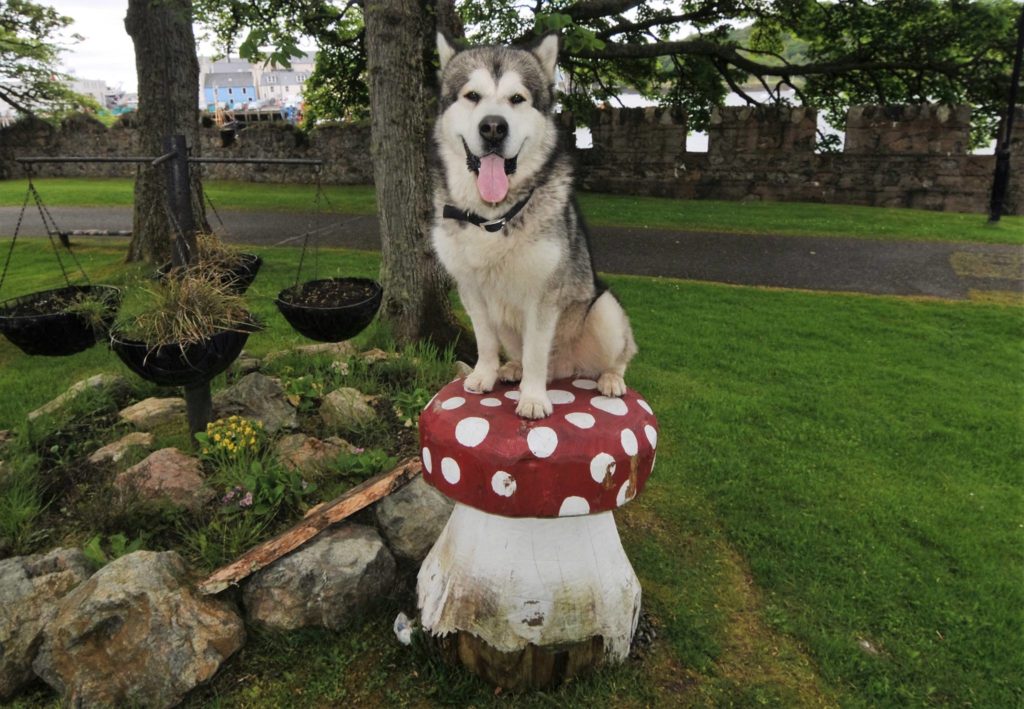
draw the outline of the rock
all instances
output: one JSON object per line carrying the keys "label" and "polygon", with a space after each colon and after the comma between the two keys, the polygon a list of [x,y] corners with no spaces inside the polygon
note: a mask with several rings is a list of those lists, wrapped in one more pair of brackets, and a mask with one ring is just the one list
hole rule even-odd
{"label": "rock", "polygon": [[345,628],[368,606],[391,589],[395,580],[396,563],[378,533],[373,528],[354,524],[345,524],[325,532],[307,545],[253,575],[243,588],[243,600],[249,620],[269,627],[287,630],[305,627]]}
{"label": "rock", "polygon": [[184,398],[164,398],[150,397],[119,411],[119,417],[136,428],[144,431],[148,431],[165,424],[172,422],[176,419],[184,416],[186,411]]}
{"label": "rock", "polygon": [[357,352],[356,348],[348,341],[334,343],[322,343],[306,345],[287,350],[274,352],[267,355],[264,359],[264,363],[269,363],[281,357],[288,355],[296,354],[304,356],[310,356],[326,354],[336,358],[346,358],[353,355]]}
{"label": "rock", "polygon": [[453,502],[418,476],[402,488],[379,501],[373,508],[379,530],[396,556],[417,563],[423,560],[444,528],[454,506]]}
{"label": "rock", "polygon": [[28,420],[33,421],[41,416],[53,414],[67,405],[85,391],[106,391],[117,401],[123,400],[131,390],[131,386],[125,378],[119,375],[102,373],[95,375],[72,385],[68,390],[46,404],[28,414]]}
{"label": "rock", "polygon": [[331,392],[324,397],[319,410],[320,417],[328,427],[337,430],[345,430],[372,422],[376,419],[376,413],[370,404],[375,399],[365,395],[353,388],[343,387]]}
{"label": "rock", "polygon": [[33,679],[32,662],[35,658],[45,625],[50,622],[56,613],[56,602],[90,576],[92,569],[85,555],[79,549],[56,549],[47,554],[11,558],[0,561],[0,634],[0,700],[8,699]]}
{"label": "rock", "polygon": [[473,369],[470,365],[462,361],[456,361],[453,366],[453,375],[455,378],[464,379],[472,373]]}
{"label": "rock", "polygon": [[236,377],[242,377],[251,373],[259,371],[261,367],[261,361],[257,358],[249,356],[243,351],[237,359],[232,363],[230,371]]}
{"label": "rock", "polygon": [[279,380],[256,372],[247,375],[230,387],[219,392],[213,398],[214,411],[219,419],[231,415],[240,415],[249,419],[262,421],[265,432],[272,434],[280,430],[289,430],[297,427],[297,411],[289,401]]}
{"label": "rock", "polygon": [[62,696],[63,703],[69,706],[125,706],[170,707],[180,703],[187,692],[214,676],[222,662],[241,647],[245,637],[244,624],[236,612],[225,602],[194,595],[184,562],[176,552],[139,551],[112,561],[60,601],[53,621],[45,628],[43,641],[33,665],[35,672]]}
{"label": "rock", "polygon": [[294,434],[282,438],[275,447],[275,451],[282,464],[289,468],[308,474],[313,474],[321,471],[342,453],[347,452],[352,453],[357,452],[357,448],[343,439],[335,437],[327,440],[322,440],[303,434]]}
{"label": "rock", "polygon": [[375,348],[361,353],[360,356],[367,364],[373,364],[377,362],[385,361],[398,355],[386,352],[378,348]]}
{"label": "rock", "polygon": [[193,511],[199,509],[214,496],[213,491],[205,487],[199,460],[186,455],[175,448],[164,448],[153,453],[136,465],[120,473],[115,479],[114,486],[122,490],[134,488],[143,499],[155,500],[164,499],[176,505]]}
{"label": "rock", "polygon": [[150,451],[154,442],[154,434],[146,432],[132,432],[114,442],[104,446],[93,453],[88,460],[92,465],[99,465],[119,462],[133,447],[140,447]]}

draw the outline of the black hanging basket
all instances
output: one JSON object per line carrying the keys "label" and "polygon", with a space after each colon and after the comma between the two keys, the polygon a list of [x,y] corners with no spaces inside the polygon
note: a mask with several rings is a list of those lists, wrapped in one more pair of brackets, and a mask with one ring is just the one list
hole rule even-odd
{"label": "black hanging basket", "polygon": [[[119,288],[101,285],[65,286],[67,287],[38,292],[8,300],[0,304],[0,332],[27,355],[65,356],[84,351],[106,336],[122,299]],[[97,322],[75,312],[68,312],[66,308],[86,298],[99,300],[107,307]]]}
{"label": "black hanging basket", "polygon": [[[252,284],[263,262],[261,257],[255,254],[241,253],[239,257],[239,262],[234,266],[222,272],[220,280],[229,292],[238,295],[244,294]],[[173,267],[170,261],[157,268],[157,279],[164,280],[171,272]]]}
{"label": "black hanging basket", "polygon": [[320,342],[340,342],[354,337],[369,325],[380,307],[383,291],[380,284],[368,278],[330,278],[310,281],[287,288],[279,293],[275,303],[282,314],[295,330],[306,337]]}
{"label": "black hanging basket", "polygon": [[254,325],[250,330],[232,330],[222,331],[198,343],[183,345],[171,344],[154,347],[142,342],[118,338],[115,334],[111,339],[111,348],[131,370],[146,380],[162,386],[191,386],[204,383],[225,370],[239,355],[252,331],[258,328]]}

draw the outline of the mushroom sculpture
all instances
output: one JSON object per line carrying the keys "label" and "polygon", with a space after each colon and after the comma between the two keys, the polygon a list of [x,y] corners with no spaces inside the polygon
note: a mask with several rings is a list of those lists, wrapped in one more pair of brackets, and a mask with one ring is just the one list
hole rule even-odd
{"label": "mushroom sculpture", "polygon": [[650,406],[632,389],[620,398],[602,397],[591,379],[552,381],[548,393],[555,407],[551,417],[531,422],[515,415],[518,388],[504,385],[485,395],[466,393],[459,379],[440,390],[421,415],[419,423],[424,479],[456,502],[449,521],[419,570],[417,592],[422,625],[446,655],[494,684],[512,691],[555,686],[583,669],[627,657],[640,610],[641,588],[619,539],[612,511],[632,500],[642,490],[654,463],[659,428]]}

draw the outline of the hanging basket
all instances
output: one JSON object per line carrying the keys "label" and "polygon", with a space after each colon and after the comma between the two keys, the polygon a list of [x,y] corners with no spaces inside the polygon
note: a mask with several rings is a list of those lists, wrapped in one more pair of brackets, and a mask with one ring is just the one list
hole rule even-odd
{"label": "hanging basket", "polygon": [[118,338],[115,334],[111,339],[111,348],[130,369],[144,379],[161,386],[192,386],[206,382],[225,370],[238,357],[251,333],[257,329],[254,324],[250,330],[228,330],[219,332],[198,343],[182,345],[176,343],[154,347],[142,342]]}
{"label": "hanging basket", "polygon": [[281,313],[294,329],[308,338],[323,342],[339,342],[352,338],[366,328],[373,319],[381,304],[383,290],[380,284],[370,279],[362,278],[331,278],[311,281],[293,286],[280,292],[275,302]]}
{"label": "hanging basket", "polygon": [[[233,294],[241,295],[245,293],[253,282],[263,262],[261,257],[254,254],[243,253],[238,255],[239,259],[238,263],[230,268],[223,271],[220,277],[220,282]],[[173,268],[171,261],[159,266],[157,273],[157,279],[162,281],[172,272]]]}
{"label": "hanging basket", "polygon": [[[100,285],[71,286],[39,292],[11,299],[0,304],[0,332],[11,342],[28,355],[65,356],[84,351],[106,336],[120,304],[121,291],[116,287]],[[96,299],[106,308],[97,314],[98,320],[76,312],[68,312],[68,308],[87,299]]]}

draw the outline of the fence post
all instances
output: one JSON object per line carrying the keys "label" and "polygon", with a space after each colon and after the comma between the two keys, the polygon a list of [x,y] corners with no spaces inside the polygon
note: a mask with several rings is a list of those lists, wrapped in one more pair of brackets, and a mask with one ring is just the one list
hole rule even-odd
{"label": "fence post", "polygon": [[[164,146],[166,152],[174,152],[174,156],[166,162],[168,199],[170,211],[177,224],[172,237],[172,262],[175,267],[184,267],[196,258],[196,229],[192,203],[191,185],[189,173],[189,161],[186,141],[183,134],[165,137]],[[192,445],[197,445],[193,435],[204,430],[212,417],[212,400],[209,381],[185,387],[186,411]]]}

